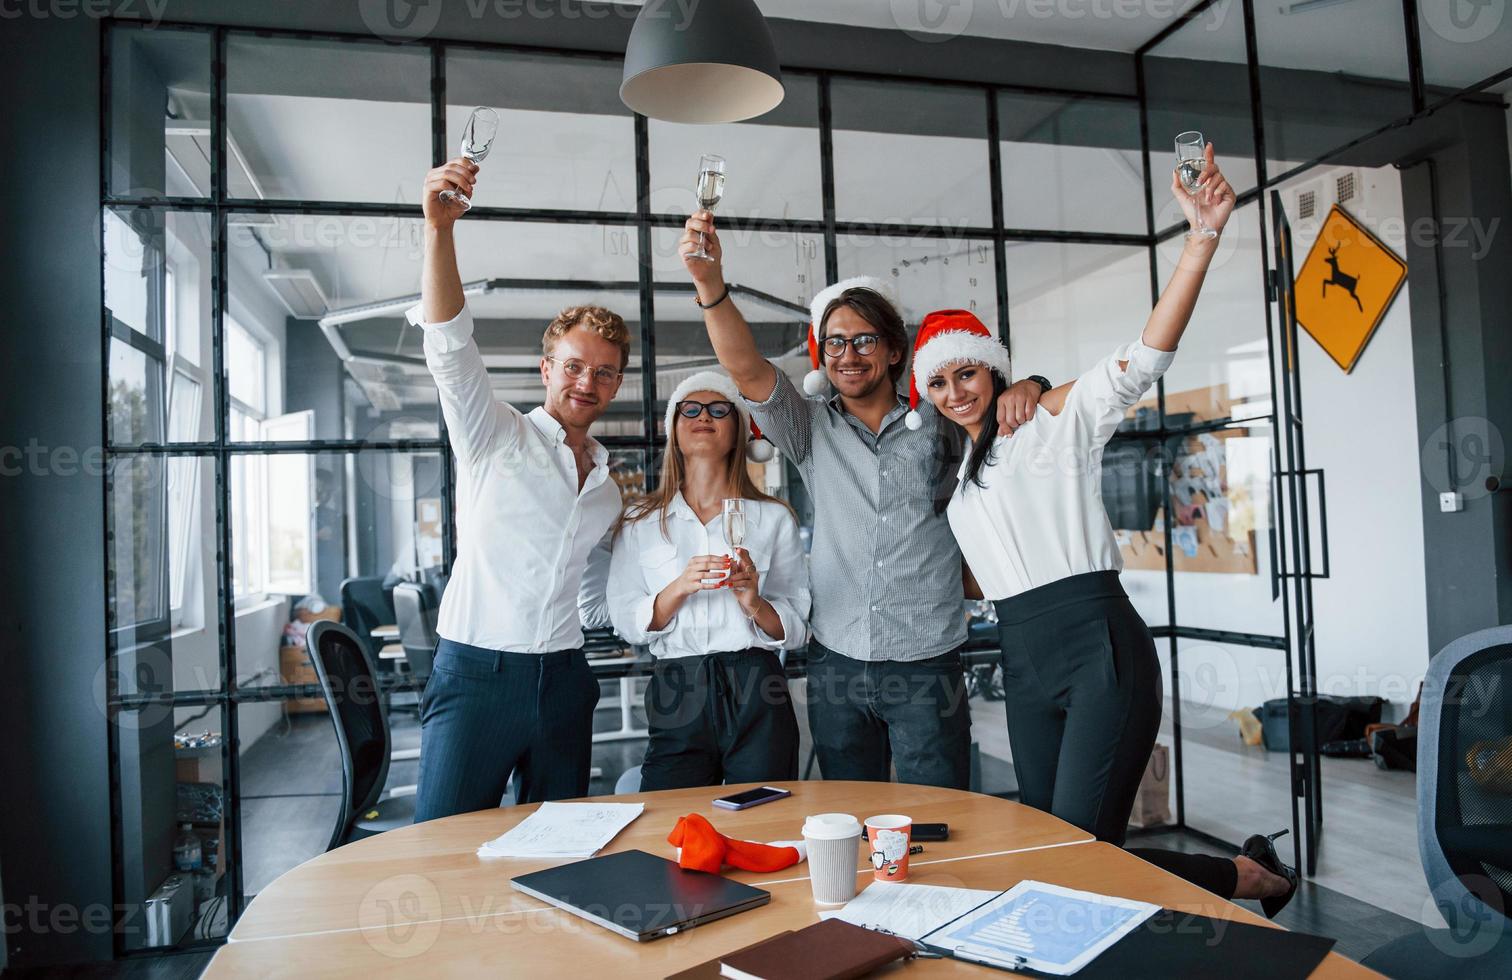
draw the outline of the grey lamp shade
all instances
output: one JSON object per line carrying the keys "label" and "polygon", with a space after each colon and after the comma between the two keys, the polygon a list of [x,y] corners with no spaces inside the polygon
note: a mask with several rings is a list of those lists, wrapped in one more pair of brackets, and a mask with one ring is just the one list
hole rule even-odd
{"label": "grey lamp shade", "polygon": [[739,121],[766,113],[781,103],[784,93],[776,51],[765,19],[753,0],[704,0],[691,4],[646,0],[633,26],[627,47],[620,93],[623,102],[635,112],[663,121],[702,124]]}

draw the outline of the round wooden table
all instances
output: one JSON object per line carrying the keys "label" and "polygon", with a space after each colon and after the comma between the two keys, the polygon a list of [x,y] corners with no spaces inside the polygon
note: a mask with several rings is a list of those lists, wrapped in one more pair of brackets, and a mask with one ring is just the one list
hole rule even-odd
{"label": "round wooden table", "polygon": [[[771,892],[770,904],[655,941],[639,944],[510,888],[510,878],[563,862],[478,858],[476,849],[527,817],[534,805],[475,812],[395,830],[325,853],[285,873],[254,898],[205,972],[207,978],[294,976],[529,976],[663,977],[787,930],[819,922],[804,864],[771,874],[732,871],[729,876]],[[729,836],[755,840],[796,839],[810,813],[907,814],[917,822],[948,822],[952,839],[930,844],[911,860],[910,882],[1003,890],[1026,878],[1161,904],[1167,908],[1262,925],[1266,920],[1090,836],[1057,818],[1020,804],[974,793],[894,783],[803,781],[784,784],[793,797],[737,813],[712,807],[712,798],[747,786],[690,789],[599,798],[645,804],[645,810],[602,853],[636,848],[671,858],[675,852],[665,839],[679,816],[698,811]],[[907,965],[910,974],[996,971],[952,960],[916,960]],[[1321,977],[1371,976],[1370,971],[1332,953],[1316,973]],[[857,876],[871,876],[871,865],[858,848]]]}

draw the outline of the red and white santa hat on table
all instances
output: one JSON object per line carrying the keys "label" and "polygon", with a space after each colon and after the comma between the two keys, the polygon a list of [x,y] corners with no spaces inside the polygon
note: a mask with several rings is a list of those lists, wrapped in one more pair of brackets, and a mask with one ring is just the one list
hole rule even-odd
{"label": "red and white santa hat on table", "polygon": [[1010,360],[1008,350],[972,312],[955,309],[935,311],[925,316],[915,339],[909,396],[910,410],[904,420],[909,429],[918,429],[923,422],[917,410],[922,389],[927,388],[929,380],[950,366],[966,363],[980,363],[998,373],[1006,383],[1010,378]]}
{"label": "red and white santa hat on table", "polygon": [[764,463],[774,456],[774,447],[763,435],[750,416],[749,410],[732,378],[723,372],[713,371],[701,371],[693,374],[678,384],[667,401],[665,417],[665,431],[671,434],[676,418],[678,404],[695,392],[706,391],[716,392],[733,404],[743,424],[749,426],[750,437],[747,443],[746,457],[753,462]]}
{"label": "red and white santa hat on table", "polygon": [[842,280],[823,289],[812,300],[810,306],[811,319],[808,335],[808,347],[812,369],[803,379],[803,389],[810,395],[821,395],[828,389],[828,379],[821,366],[819,333],[825,313],[832,302],[851,289],[867,289],[879,295],[901,314],[901,308],[892,285],[878,277],[860,276]]}

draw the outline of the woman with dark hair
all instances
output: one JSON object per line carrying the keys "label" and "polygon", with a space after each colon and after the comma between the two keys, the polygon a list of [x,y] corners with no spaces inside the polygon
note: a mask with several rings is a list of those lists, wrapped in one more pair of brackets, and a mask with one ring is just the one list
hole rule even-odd
{"label": "woman with dark hair", "polygon": [[[1008,438],[998,435],[993,405],[1009,379],[1009,353],[974,316],[961,310],[926,316],[915,345],[913,402],[923,388],[941,416],[959,425],[969,445],[950,491],[936,496],[984,597],[994,601],[998,617],[1006,711],[1013,761],[1023,802],[1048,811],[1112,843],[1122,845],[1136,793],[1158,732],[1162,706],[1162,677],[1150,631],[1134,609],[1120,583],[1121,556],[1101,498],[1101,452],[1128,411],[1169,367],[1194,306],[1218,240],[1192,234],[1139,339],[1112,352],[1075,380],[1046,392],[1033,418]],[[1258,898],[1273,917],[1296,890],[1296,873],[1279,862],[1270,838],[1256,834],[1233,860],[1145,849],[1135,853],[1225,897]],[[1210,228],[1222,230],[1232,211],[1235,195],[1213,162],[1211,144],[1197,196],[1187,196],[1173,173],[1172,190],[1196,229],[1198,206],[1207,205]]]}
{"label": "woman with dark hair", "polygon": [[[786,780],[798,778],[798,729],[779,652],[802,647],[808,639],[809,579],[795,520],[787,505],[756,487],[745,461],[771,458],[771,445],[750,438],[750,419],[733,381],[722,373],[704,370],[679,383],[667,404],[665,451],[657,490],[629,504],[616,528],[607,589],[608,614],[617,632],[628,642],[648,645],[655,660],[645,698],[650,738],[642,768],[641,788],[646,791],[740,782]],[[723,504],[740,500],[739,538],[731,542]]]}

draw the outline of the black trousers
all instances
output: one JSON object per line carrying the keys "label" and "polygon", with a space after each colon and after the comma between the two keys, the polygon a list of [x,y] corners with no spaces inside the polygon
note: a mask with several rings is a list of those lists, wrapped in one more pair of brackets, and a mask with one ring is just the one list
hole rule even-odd
{"label": "black trousers", "polygon": [[499,806],[512,773],[516,803],[530,803],[587,796],[589,782],[593,713],[599,697],[599,685],[580,650],[534,654],[499,652],[441,639],[421,703],[421,745],[415,822]]}
{"label": "black trousers", "polygon": [[[1123,846],[1135,797],[1159,729],[1162,707],[1162,676],[1150,631],[1130,603],[1114,570],[1072,576],[997,602],[1007,721],[1015,771],[1023,803],[1049,812],[1093,834],[1099,840]],[[1232,897],[1238,873],[1232,860],[1141,848],[1134,853],[1224,897]]]}
{"label": "black trousers", "polygon": [[791,780],[798,778],[798,728],[781,660],[772,650],[756,649],[657,660],[653,666],[645,700],[650,735],[642,769],[641,790],[647,791],[748,782]]}
{"label": "black trousers", "polygon": [[894,764],[899,782],[968,790],[970,775],[970,719],[963,665],[959,650],[918,661],[862,661],[845,656],[811,640],[808,650],[806,694],[809,724],[823,778],[833,780],[889,781]]}

